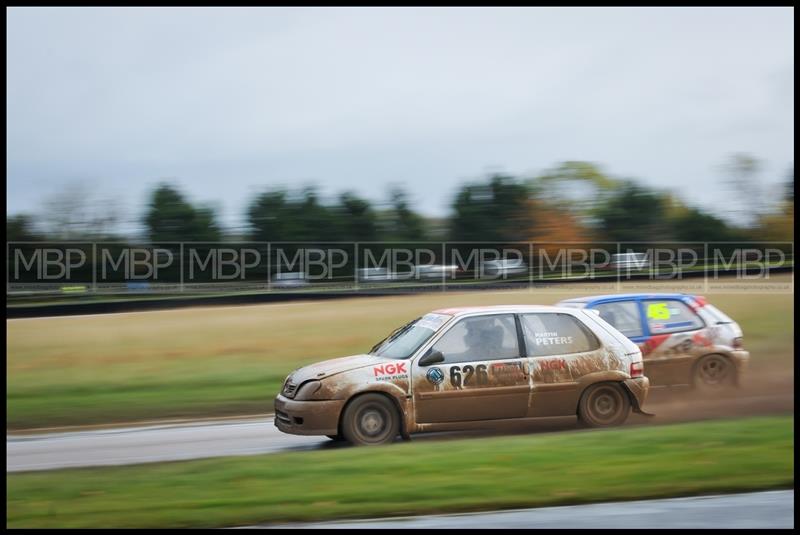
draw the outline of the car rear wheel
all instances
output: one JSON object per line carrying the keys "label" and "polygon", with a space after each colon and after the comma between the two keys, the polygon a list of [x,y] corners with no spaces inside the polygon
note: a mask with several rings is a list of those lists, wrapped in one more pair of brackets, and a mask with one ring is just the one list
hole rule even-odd
{"label": "car rear wheel", "polygon": [[591,386],[584,391],[579,403],[578,417],[582,424],[589,427],[608,427],[622,425],[629,415],[631,408],[630,399],[618,383],[600,383]]}
{"label": "car rear wheel", "polygon": [[695,365],[693,378],[695,387],[701,389],[717,389],[731,386],[734,382],[734,366],[724,355],[711,354],[713,355],[707,355],[698,360]]}
{"label": "car rear wheel", "polygon": [[382,394],[365,394],[353,400],[345,409],[342,420],[342,433],[346,440],[356,445],[378,445],[392,442],[400,432],[400,418],[392,401]]}

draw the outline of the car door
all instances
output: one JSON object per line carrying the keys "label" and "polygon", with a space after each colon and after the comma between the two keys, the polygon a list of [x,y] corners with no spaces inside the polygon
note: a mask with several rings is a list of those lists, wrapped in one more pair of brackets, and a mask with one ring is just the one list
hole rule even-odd
{"label": "car door", "polygon": [[638,345],[642,353],[644,362],[644,372],[653,387],[670,385],[672,373],[668,362],[658,357],[658,347],[667,338],[662,336],[651,337],[644,314],[645,309],[639,299],[628,299],[596,303],[589,306],[598,311],[602,319],[609,323],[625,336]]}
{"label": "car door", "polygon": [[705,328],[705,322],[681,300],[672,298],[664,299],[641,299],[641,307],[645,320],[647,340],[639,346],[642,350],[646,375],[654,386],[686,386],[690,385],[691,369],[697,356],[694,350],[697,344],[698,333]]}
{"label": "car door", "polygon": [[428,366],[420,366],[417,358],[412,366],[413,394],[417,423],[431,423],[486,420],[523,417],[527,414],[530,390],[527,363],[520,350],[516,320],[513,314],[493,314],[465,317],[454,323],[430,348],[427,352],[440,351],[445,361]]}
{"label": "car door", "polygon": [[603,320],[610,324],[619,331],[626,337],[641,347],[641,344],[647,341],[648,337],[646,331],[646,326],[643,320],[641,307],[637,299],[630,299],[626,300],[617,300],[590,304],[589,308],[597,310]]}
{"label": "car door", "polygon": [[520,314],[520,323],[528,359],[532,383],[532,393],[529,411],[529,416],[557,416],[574,415],[580,393],[578,380],[585,375],[603,371],[609,367],[601,350],[601,344],[590,328],[570,314],[545,312]]}

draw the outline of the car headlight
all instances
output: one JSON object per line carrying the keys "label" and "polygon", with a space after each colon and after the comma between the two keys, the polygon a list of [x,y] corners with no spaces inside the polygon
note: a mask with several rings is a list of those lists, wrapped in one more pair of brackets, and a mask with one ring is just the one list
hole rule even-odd
{"label": "car headlight", "polygon": [[299,386],[292,381],[292,377],[290,374],[285,381],[281,390],[281,392],[285,397],[290,398],[294,398],[297,390],[297,386]]}
{"label": "car headlight", "polygon": [[308,381],[302,384],[293,399],[300,400],[308,400],[320,389],[322,385],[320,381],[312,380],[313,381]]}

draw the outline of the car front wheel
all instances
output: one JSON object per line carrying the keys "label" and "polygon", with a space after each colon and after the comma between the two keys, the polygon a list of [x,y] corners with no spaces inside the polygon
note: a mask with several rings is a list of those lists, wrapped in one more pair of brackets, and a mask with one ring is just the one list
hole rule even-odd
{"label": "car front wheel", "polygon": [[392,442],[400,432],[400,418],[392,401],[382,394],[365,394],[356,398],[346,407],[342,419],[342,433],[346,440],[356,445],[378,445]]}
{"label": "car front wheel", "polygon": [[619,384],[615,383],[600,383],[591,386],[584,391],[579,403],[578,416],[581,423],[589,427],[608,427],[622,425],[629,415],[631,408],[630,400]]}

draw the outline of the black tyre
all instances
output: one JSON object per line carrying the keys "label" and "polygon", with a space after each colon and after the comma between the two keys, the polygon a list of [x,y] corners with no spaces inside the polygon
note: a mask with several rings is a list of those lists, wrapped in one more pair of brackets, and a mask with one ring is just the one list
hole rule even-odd
{"label": "black tyre", "polygon": [[392,401],[382,394],[364,394],[354,399],[346,408],[343,415],[341,424],[342,434],[346,440],[356,445],[377,445],[391,443],[400,432],[400,418]]}
{"label": "black tyre", "polygon": [[585,390],[579,402],[578,415],[580,422],[584,425],[590,427],[608,427],[622,425],[630,414],[631,404],[628,395],[618,383],[607,382],[592,385]]}
{"label": "black tyre", "polygon": [[715,390],[733,386],[735,382],[735,369],[733,364],[729,359],[722,355],[716,354],[704,355],[694,364],[693,381],[695,388],[702,390]]}

